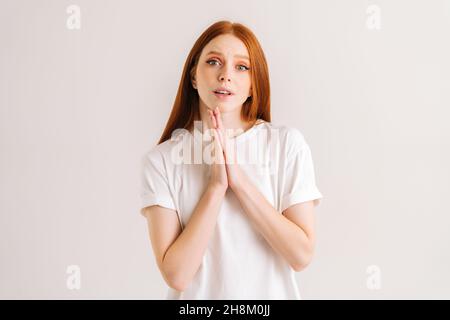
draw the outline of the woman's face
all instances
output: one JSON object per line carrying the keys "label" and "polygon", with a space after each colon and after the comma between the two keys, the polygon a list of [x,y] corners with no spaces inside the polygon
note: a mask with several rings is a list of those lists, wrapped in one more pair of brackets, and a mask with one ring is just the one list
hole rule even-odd
{"label": "woman's face", "polygon": [[[214,109],[218,105],[221,112],[239,111],[243,104],[251,94],[251,88],[250,63],[246,46],[240,39],[230,34],[227,34],[218,36],[210,41],[204,48],[201,53],[192,84],[197,89],[200,99],[200,108],[205,108]],[[217,93],[221,88],[227,90],[230,94]]]}

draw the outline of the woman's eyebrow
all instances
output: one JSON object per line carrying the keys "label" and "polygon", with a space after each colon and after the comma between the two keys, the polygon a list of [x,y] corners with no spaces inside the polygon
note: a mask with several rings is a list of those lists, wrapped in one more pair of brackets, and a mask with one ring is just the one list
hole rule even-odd
{"label": "woman's eyebrow", "polygon": [[[249,60],[249,58],[247,56],[243,55],[236,55],[233,57],[238,58]],[[207,55],[214,54],[223,56],[220,52],[216,51],[209,51],[211,52],[207,53]]]}

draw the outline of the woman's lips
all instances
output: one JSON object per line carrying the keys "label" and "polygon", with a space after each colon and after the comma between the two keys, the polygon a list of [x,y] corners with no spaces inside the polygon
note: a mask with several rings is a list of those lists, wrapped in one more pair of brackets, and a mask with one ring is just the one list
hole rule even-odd
{"label": "woman's lips", "polygon": [[221,94],[214,92],[213,93],[218,99],[222,100],[226,100],[231,98],[234,94]]}

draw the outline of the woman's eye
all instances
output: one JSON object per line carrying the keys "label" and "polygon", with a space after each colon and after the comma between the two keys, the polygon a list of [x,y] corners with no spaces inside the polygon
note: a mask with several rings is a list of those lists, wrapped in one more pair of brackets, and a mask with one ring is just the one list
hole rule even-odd
{"label": "woman's eye", "polygon": [[210,60],[206,62],[211,65],[213,65],[209,62],[213,62],[214,63],[215,62],[220,63],[216,60]]}
{"label": "woman's eye", "polygon": [[244,71],[249,70],[249,68],[243,65],[239,65],[238,68],[242,68],[241,67],[244,69],[238,69]]}
{"label": "woman's eye", "polygon": [[[216,60],[212,59],[214,60],[209,60],[208,59],[207,64],[212,65],[220,64],[220,62]],[[249,67],[248,67],[244,65],[239,65],[238,68],[241,71],[245,71],[249,70]]]}

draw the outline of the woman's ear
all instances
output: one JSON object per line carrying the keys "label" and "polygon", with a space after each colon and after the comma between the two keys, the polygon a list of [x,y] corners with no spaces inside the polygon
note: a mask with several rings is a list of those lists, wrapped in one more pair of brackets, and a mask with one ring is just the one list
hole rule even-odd
{"label": "woman's ear", "polygon": [[191,79],[191,83],[193,88],[196,89],[197,89],[197,83],[195,77],[195,68],[194,68],[193,69],[192,68],[190,73]]}

